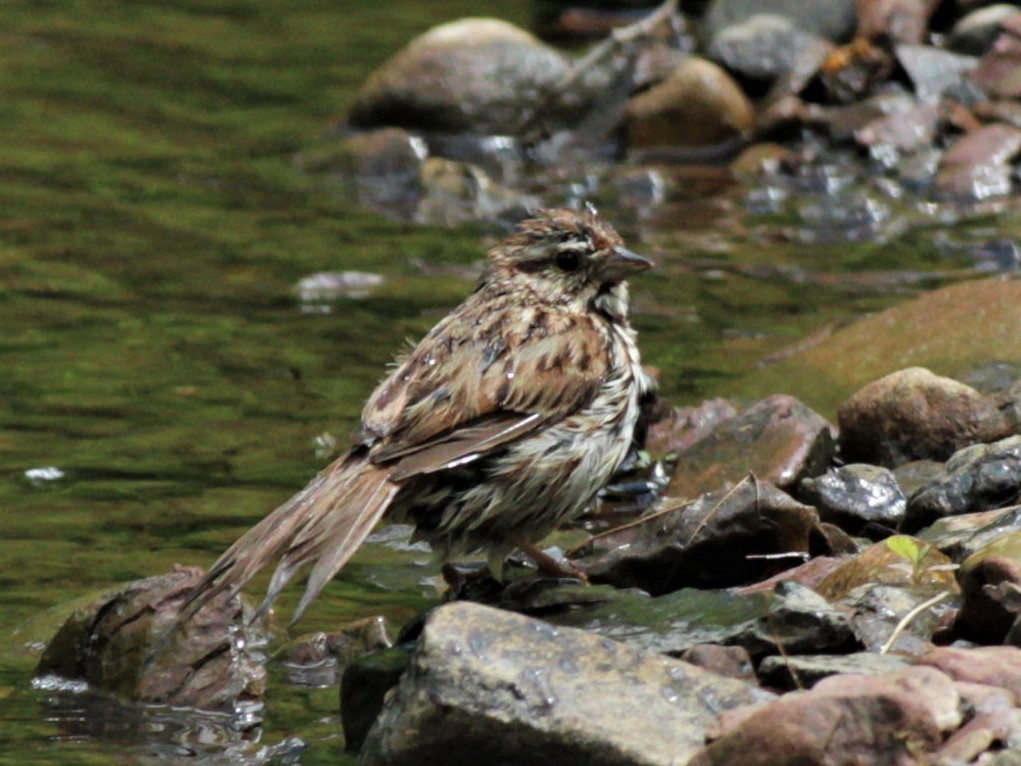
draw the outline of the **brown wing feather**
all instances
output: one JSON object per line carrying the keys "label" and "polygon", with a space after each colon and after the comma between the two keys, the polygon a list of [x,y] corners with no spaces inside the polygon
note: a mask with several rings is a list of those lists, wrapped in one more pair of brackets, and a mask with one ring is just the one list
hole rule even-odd
{"label": "brown wing feather", "polygon": [[545,308],[521,311],[510,326],[505,319],[514,313],[498,305],[491,309],[486,323],[468,322],[459,314],[479,315],[470,300],[443,321],[372,395],[363,412],[363,431],[375,438],[370,457],[377,464],[406,457],[420,450],[430,452],[432,459],[422,458],[422,470],[435,470],[474,453],[482,454],[576,411],[593,398],[608,369],[607,337],[602,326],[593,326],[593,331],[579,330],[577,324],[598,322],[586,316],[569,315]]}

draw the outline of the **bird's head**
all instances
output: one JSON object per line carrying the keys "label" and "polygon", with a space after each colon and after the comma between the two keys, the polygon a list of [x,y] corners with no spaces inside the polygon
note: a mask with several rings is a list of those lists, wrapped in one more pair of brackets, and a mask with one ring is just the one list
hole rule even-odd
{"label": "bird's head", "polygon": [[482,282],[493,282],[512,289],[528,290],[543,302],[581,311],[595,309],[619,318],[626,316],[628,299],[625,279],[653,267],[651,261],[627,249],[618,233],[592,207],[582,211],[563,209],[543,210],[519,224],[517,231],[489,251],[487,269]]}

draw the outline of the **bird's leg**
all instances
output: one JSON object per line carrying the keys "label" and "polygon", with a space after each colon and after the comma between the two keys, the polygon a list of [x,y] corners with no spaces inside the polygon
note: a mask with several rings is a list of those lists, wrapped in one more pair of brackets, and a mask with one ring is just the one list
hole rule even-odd
{"label": "bird's leg", "polygon": [[548,576],[553,577],[579,580],[584,584],[588,585],[588,577],[584,570],[569,560],[556,558],[542,550],[533,544],[521,539],[507,537],[512,542],[534,562],[540,572]]}

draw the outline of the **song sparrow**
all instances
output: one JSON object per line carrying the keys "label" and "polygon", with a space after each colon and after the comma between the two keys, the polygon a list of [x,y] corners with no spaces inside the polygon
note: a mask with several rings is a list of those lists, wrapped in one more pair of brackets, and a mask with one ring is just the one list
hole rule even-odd
{"label": "song sparrow", "polygon": [[261,609],[265,610],[300,567],[313,563],[306,589],[292,620],[297,621],[315,597],[351,556],[382,517],[415,524],[416,538],[426,540],[443,560],[469,552],[486,550],[491,570],[499,577],[504,557],[518,547],[543,566],[551,563],[534,545],[565,522],[577,516],[627,456],[638,419],[640,401],[651,385],[641,369],[634,333],[627,320],[628,289],[624,279],[649,268],[652,262],[625,249],[617,232],[593,210],[554,209],[540,212],[489,252],[485,269],[473,293],[434,327],[367,400],[351,452],[328,466],[303,490],[248,531],[223,554],[191,597],[195,608],[223,590],[237,591],[269,561],[281,557]]}

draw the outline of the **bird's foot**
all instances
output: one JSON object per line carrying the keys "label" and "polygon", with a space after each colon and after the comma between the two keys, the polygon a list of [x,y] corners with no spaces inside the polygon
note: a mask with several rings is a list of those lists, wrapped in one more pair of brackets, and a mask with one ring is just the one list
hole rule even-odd
{"label": "bird's foot", "polygon": [[565,558],[552,555],[532,544],[522,541],[515,541],[516,545],[535,563],[538,569],[543,575],[560,579],[571,579],[579,581],[585,585],[589,584],[587,573],[577,564]]}

